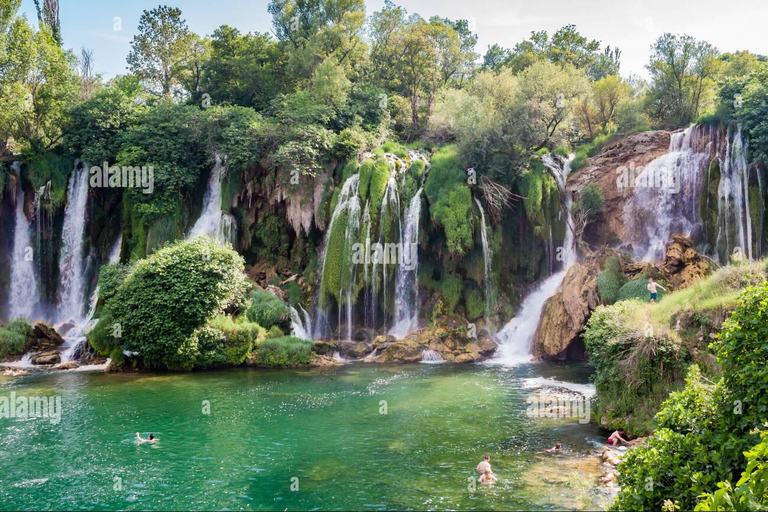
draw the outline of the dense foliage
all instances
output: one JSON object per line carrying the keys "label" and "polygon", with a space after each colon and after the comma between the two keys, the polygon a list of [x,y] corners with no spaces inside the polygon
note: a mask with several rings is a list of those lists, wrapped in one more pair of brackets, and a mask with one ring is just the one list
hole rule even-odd
{"label": "dense foliage", "polygon": [[[695,366],[689,371],[686,388],[670,396],[657,416],[658,427],[652,439],[628,453],[623,462],[619,482],[622,488],[613,508],[618,510],[633,509],[659,509],[665,500],[671,500],[682,509],[692,509],[705,491],[719,493],[717,484],[722,481],[748,486],[750,478],[739,484],[739,476],[743,471],[751,472],[757,468],[754,453],[748,468],[744,453],[760,441],[755,430],[762,426],[768,410],[768,375],[764,362],[768,354],[765,342],[768,326],[768,284],[763,283],[744,292],[735,311],[725,322],[713,346],[723,376],[713,383],[705,378]],[[716,500],[725,499],[722,492],[717,497],[705,496],[703,507],[720,506]],[[753,482],[762,490],[765,483],[758,480]],[[758,500],[764,500],[764,491],[760,490]]]}
{"label": "dense foliage", "polygon": [[139,261],[131,274],[106,303],[109,316],[100,318],[98,330],[110,330],[122,348],[138,355],[145,366],[152,368],[187,369],[192,367],[211,341],[210,335],[192,335],[210,320],[228,309],[242,305],[248,285],[243,270],[242,258],[230,249],[225,248],[210,239],[201,237],[189,242],[182,242],[163,249],[144,260]]}

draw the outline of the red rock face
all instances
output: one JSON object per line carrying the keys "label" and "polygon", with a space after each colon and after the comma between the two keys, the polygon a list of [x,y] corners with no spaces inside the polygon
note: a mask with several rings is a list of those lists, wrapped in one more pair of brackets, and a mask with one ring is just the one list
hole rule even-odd
{"label": "red rock face", "polygon": [[566,188],[577,195],[579,190],[590,183],[597,183],[601,188],[606,200],[606,210],[586,228],[584,235],[585,241],[593,246],[608,244],[616,240],[625,238],[625,230],[623,214],[625,203],[634,191],[632,187],[620,188],[623,169],[636,169],[643,167],[656,158],[667,153],[669,148],[671,132],[665,131],[648,131],[622,136],[602,149],[600,153],[590,159],[583,168],[573,172],[569,177]]}

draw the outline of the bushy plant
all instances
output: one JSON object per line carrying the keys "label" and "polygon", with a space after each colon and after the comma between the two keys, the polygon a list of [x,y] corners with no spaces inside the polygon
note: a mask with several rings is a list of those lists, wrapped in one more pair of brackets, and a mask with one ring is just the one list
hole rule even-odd
{"label": "bushy plant", "polygon": [[309,364],[312,357],[312,353],[313,343],[305,340],[290,336],[274,338],[265,340],[258,344],[252,362],[260,366],[279,367],[291,367]]}
{"label": "bushy plant", "polygon": [[190,241],[183,241],[165,248],[137,263],[135,270],[118,289],[110,301],[109,308],[115,323],[120,326],[122,343],[125,348],[138,354],[145,366],[153,368],[188,369],[194,366],[198,351],[192,333],[212,318],[230,308],[238,307],[243,304],[248,283],[243,270],[244,265],[242,257],[232,250],[207,237],[200,237]]}
{"label": "bushy plant", "polygon": [[452,311],[456,308],[461,298],[462,288],[462,280],[452,274],[445,274],[442,280],[441,287],[444,300],[449,310]]}
{"label": "bushy plant", "polygon": [[[742,453],[759,442],[756,430],[764,423],[768,406],[768,371],[764,365],[768,355],[768,346],[765,342],[768,331],[768,282],[748,289],[741,296],[738,307],[726,321],[712,346],[722,371],[722,378],[714,384],[705,383],[697,369],[692,369],[685,390],[670,396],[657,416],[660,428],[646,444],[629,452],[622,463],[619,481],[621,490],[613,508],[617,510],[660,509],[665,500],[674,499],[676,505],[685,510],[692,510],[700,496],[704,497],[701,507],[717,505],[717,499],[726,499],[726,491],[714,497],[703,493],[718,493],[718,482],[732,482],[739,473],[756,469],[758,463],[753,459],[749,464]],[[749,481],[736,484],[749,486]],[[761,484],[764,493],[764,480]]]}
{"label": "bushy plant", "polygon": [[0,359],[3,359],[23,354],[26,342],[32,333],[32,327],[26,322],[22,320],[13,320],[6,325],[0,327]]}
{"label": "bushy plant", "polygon": [[604,268],[598,275],[596,282],[600,296],[604,304],[613,304],[618,298],[619,292],[622,286],[626,282],[626,278],[623,273],[618,258],[614,257],[610,257],[606,261]]}
{"label": "bushy plant", "polygon": [[464,301],[467,319],[471,321],[482,317],[485,312],[485,303],[482,292],[474,286],[472,286],[464,296]]}
{"label": "bushy plant", "polygon": [[129,274],[130,268],[126,265],[118,263],[109,263],[101,267],[98,278],[99,302],[103,305],[107,304],[111,298],[115,295],[118,289],[123,283]]}
{"label": "bushy plant", "polygon": [[254,290],[251,294],[251,300],[247,310],[246,315],[249,320],[258,324],[266,329],[270,329],[274,326],[285,322],[290,319],[290,312],[286,304],[278,297],[270,292],[259,290]]}

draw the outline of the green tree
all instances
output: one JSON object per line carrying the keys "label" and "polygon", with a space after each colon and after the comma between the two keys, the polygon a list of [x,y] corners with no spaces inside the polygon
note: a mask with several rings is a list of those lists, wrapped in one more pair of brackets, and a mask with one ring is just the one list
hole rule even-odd
{"label": "green tree", "polygon": [[699,41],[688,35],[675,35],[668,33],[660,37],[652,47],[651,60],[647,67],[653,81],[648,92],[646,109],[650,118],[659,125],[668,128],[675,128],[686,125],[711,108],[715,91],[715,83],[721,63],[718,57],[718,51],[708,43]]}
{"label": "green tree", "polygon": [[131,43],[131,49],[127,58],[128,68],[145,83],[148,90],[154,94],[170,100],[171,95],[181,93],[179,89],[184,71],[191,59],[190,46],[193,37],[187,26],[180,9],[166,6],[160,6],[151,10],[144,10],[140,20],[138,30]]}

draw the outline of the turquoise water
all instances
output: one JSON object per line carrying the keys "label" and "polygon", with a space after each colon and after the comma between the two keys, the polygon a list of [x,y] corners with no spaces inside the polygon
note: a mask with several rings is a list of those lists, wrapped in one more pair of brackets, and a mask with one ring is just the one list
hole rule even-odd
{"label": "turquoise water", "polygon": [[[595,458],[589,455],[600,432],[593,422],[583,425],[572,419],[528,419],[525,400],[545,378],[584,384],[588,381],[588,368],[537,364],[516,367],[427,365],[394,366],[352,365],[330,370],[266,370],[244,369],[188,374],[103,374],[79,372],[48,373],[10,380],[0,377],[0,396],[61,396],[62,413],[59,424],[50,419],[0,418],[0,509],[252,510],[333,510],[448,509],[470,510],[596,508],[604,506],[605,498],[595,483]],[[485,453],[491,454],[493,467],[502,480],[493,487],[468,488],[475,467]],[[160,441],[154,445],[136,445],[134,432],[154,433]],[[561,441],[567,453],[551,458],[540,451]]]}

